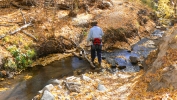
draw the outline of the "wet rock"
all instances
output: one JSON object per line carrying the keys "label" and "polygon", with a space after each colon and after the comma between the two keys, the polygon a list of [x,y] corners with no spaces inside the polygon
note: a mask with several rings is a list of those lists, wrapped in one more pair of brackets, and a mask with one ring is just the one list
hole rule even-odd
{"label": "wet rock", "polygon": [[126,68],[126,66],[119,66],[117,67],[121,70]]}
{"label": "wet rock", "polygon": [[144,69],[143,65],[140,63],[138,63],[138,65],[140,69]]}
{"label": "wet rock", "polygon": [[116,60],[115,62],[115,59],[111,58],[107,58],[108,63],[112,65],[110,66],[114,68],[117,66]]}
{"label": "wet rock", "polygon": [[97,89],[100,91],[106,91],[106,87],[104,85],[100,84],[99,84]]}
{"label": "wet rock", "polygon": [[131,63],[134,64],[138,64],[139,61],[137,57],[130,56],[129,58]]}
{"label": "wet rock", "polygon": [[154,31],[151,35],[152,38],[156,39],[163,36],[164,32],[165,31],[162,31],[158,29]]}
{"label": "wet rock", "polygon": [[61,84],[61,81],[57,79],[52,79],[47,82],[49,84],[57,85]]}
{"label": "wet rock", "polygon": [[45,90],[50,91],[55,87],[51,84],[48,84],[50,85],[46,85],[40,92],[39,90],[39,93],[43,93]]}
{"label": "wet rock", "polygon": [[41,99],[39,100],[55,100],[55,97],[47,90],[45,90],[43,95]]}
{"label": "wet rock", "polygon": [[106,59],[106,56],[101,56],[101,57],[103,60]]}

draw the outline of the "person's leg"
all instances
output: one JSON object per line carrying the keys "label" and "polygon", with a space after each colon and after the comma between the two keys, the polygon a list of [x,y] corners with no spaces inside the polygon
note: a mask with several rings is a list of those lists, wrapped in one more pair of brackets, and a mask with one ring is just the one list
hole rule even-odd
{"label": "person's leg", "polygon": [[91,45],[91,60],[93,63],[96,55],[95,54],[95,50]]}
{"label": "person's leg", "polygon": [[101,54],[101,46],[98,50],[97,48],[97,54],[99,65],[101,65],[101,59],[102,61]]}

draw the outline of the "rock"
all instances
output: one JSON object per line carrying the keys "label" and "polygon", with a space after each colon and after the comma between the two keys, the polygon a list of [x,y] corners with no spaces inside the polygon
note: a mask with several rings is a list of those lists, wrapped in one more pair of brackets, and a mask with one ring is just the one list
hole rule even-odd
{"label": "rock", "polygon": [[2,68],[4,63],[4,59],[3,55],[0,55],[0,70]]}
{"label": "rock", "polygon": [[39,100],[55,100],[55,97],[47,90],[45,90],[43,95],[41,99]]}
{"label": "rock", "polygon": [[61,81],[57,79],[52,79],[47,82],[49,84],[57,85],[61,84]]}
{"label": "rock", "polygon": [[138,65],[140,69],[144,69],[143,65],[140,63],[138,63]]}
{"label": "rock", "polygon": [[118,70],[117,68],[111,68],[110,71],[111,73],[115,73],[119,71]]}
{"label": "rock", "polygon": [[136,57],[130,56],[129,58],[132,64],[138,64],[138,58]]}
{"label": "rock", "polygon": [[81,78],[86,81],[88,81],[92,80],[92,79],[84,75],[82,75]]}
{"label": "rock", "polygon": [[37,96],[36,96],[31,100],[39,100],[40,98],[38,94]]}
{"label": "rock", "polygon": [[10,79],[14,78],[14,74],[16,73],[12,72],[8,72],[7,75],[8,78]]}
{"label": "rock", "polygon": [[111,64],[111,67],[114,68],[118,65],[117,64],[115,60],[116,59],[111,58],[107,58],[108,63]]}
{"label": "rock", "polygon": [[40,92],[39,90],[39,93],[43,93],[45,90],[50,91],[55,87],[51,84],[48,84],[50,85],[46,85]]}
{"label": "rock", "polygon": [[1,71],[0,72],[0,77],[7,77],[8,73],[7,75],[7,71],[3,70]]}
{"label": "rock", "polygon": [[106,89],[106,87],[104,86],[105,85],[99,84],[97,89],[100,91],[105,91]]}
{"label": "rock", "polygon": [[101,56],[101,57],[104,61],[106,58],[106,56]]}
{"label": "rock", "polygon": [[98,8],[102,9],[106,9],[111,7],[114,6],[110,3],[112,2],[104,1],[103,2],[103,3],[99,5],[98,4]]}
{"label": "rock", "polygon": [[158,29],[157,29],[151,34],[151,38],[152,36],[161,37],[162,37],[164,33],[165,32]]}
{"label": "rock", "polygon": [[163,30],[165,30],[163,31],[167,30],[167,28],[163,26],[156,26],[156,29]]}

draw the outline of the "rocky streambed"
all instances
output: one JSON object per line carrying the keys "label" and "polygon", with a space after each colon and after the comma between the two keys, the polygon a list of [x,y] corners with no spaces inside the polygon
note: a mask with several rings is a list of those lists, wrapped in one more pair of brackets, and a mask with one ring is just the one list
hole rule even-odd
{"label": "rocky streambed", "polygon": [[[28,70],[17,78],[8,80],[0,85],[7,90],[0,92],[0,100],[12,100],[16,99],[21,100],[30,100],[34,97],[36,99],[43,98],[44,100],[48,100],[48,98],[56,99],[71,98],[75,98],[82,99],[89,98],[106,99],[106,97],[101,97],[105,92],[108,96],[107,99],[110,98],[114,95],[116,99],[126,99],[128,94],[130,93],[129,89],[141,72],[140,70],[144,68],[143,62],[150,52],[157,49],[157,42],[159,37],[162,37],[163,32],[155,30],[151,37],[152,39],[148,38],[144,38],[136,44],[132,46],[132,50],[126,50],[118,49],[120,50],[103,51],[102,58],[103,58],[103,68],[90,69],[90,65],[86,60],[77,58],[78,57],[72,57],[64,58],[58,61],[55,61],[45,66],[36,66]],[[108,62],[108,64],[104,63],[104,62]],[[115,95],[120,95],[118,97]]]}

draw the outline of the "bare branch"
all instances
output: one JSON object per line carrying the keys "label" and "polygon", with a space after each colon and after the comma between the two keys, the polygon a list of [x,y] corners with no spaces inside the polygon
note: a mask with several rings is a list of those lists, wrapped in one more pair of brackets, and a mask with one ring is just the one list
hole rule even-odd
{"label": "bare branch", "polygon": [[24,24],[26,24],[26,18],[25,18],[23,13],[22,13],[21,9],[19,9],[22,16],[24,20]]}
{"label": "bare branch", "polygon": [[12,35],[16,33],[17,32],[21,31],[21,30],[26,28],[32,25],[33,24],[29,23],[27,24],[26,24],[12,32],[9,32],[10,35]]}
{"label": "bare branch", "polygon": [[36,37],[24,30],[21,31],[28,36],[32,37],[35,41],[38,41]]}

